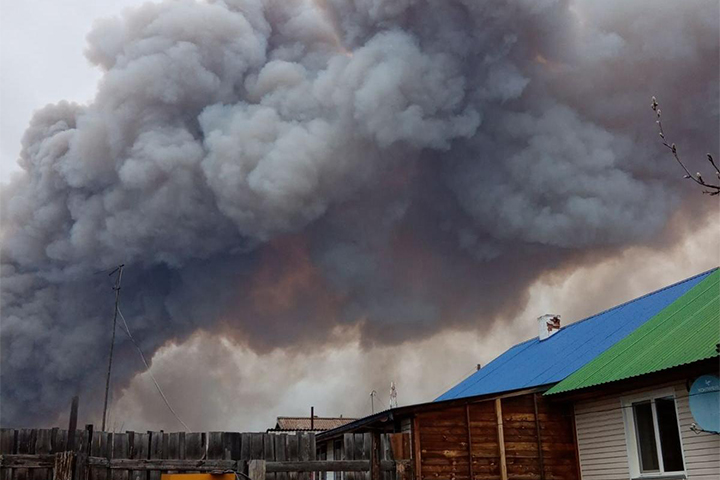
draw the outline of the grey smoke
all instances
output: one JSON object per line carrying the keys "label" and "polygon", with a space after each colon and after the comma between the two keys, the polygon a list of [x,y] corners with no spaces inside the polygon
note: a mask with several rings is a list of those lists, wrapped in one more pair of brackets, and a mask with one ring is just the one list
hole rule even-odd
{"label": "grey smoke", "polygon": [[[693,210],[700,218],[713,207],[686,185],[658,145],[648,98],[656,94],[671,118],[674,138],[690,162],[718,144],[718,4],[710,1],[686,1],[681,12],[669,2],[415,0],[262,0],[199,2],[187,0],[149,4],[96,24],[88,39],[87,58],[105,72],[94,102],[84,106],[61,102],[38,111],[27,130],[19,160],[26,173],[2,190],[2,397],[1,424],[30,426],[50,422],[69,394],[82,392],[89,405],[100,396],[112,308],[110,280],[98,271],[125,262],[123,311],[148,354],[172,339],[182,340],[201,328],[242,338],[259,351],[325,342],[333,324],[360,325],[365,344],[402,342],[444,329],[486,324],[522,309],[529,285],[541,272],[673,234],[665,227],[673,213]],[[126,339],[120,337],[115,387],[124,385],[140,368]]]}

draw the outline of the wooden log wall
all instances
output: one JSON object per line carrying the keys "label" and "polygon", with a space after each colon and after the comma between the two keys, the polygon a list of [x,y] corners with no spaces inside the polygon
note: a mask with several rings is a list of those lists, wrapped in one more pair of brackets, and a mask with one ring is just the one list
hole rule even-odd
{"label": "wooden log wall", "polygon": [[414,423],[414,430],[417,434],[414,443],[416,468],[420,473],[415,480],[579,480],[575,452],[572,415],[572,409],[568,406],[551,404],[544,400],[541,395],[529,394],[520,396],[497,399],[417,414]]}

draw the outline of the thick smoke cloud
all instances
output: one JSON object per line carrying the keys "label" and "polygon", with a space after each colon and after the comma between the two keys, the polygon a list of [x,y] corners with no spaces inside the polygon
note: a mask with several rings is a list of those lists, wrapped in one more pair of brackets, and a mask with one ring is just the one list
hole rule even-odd
{"label": "thick smoke cloud", "polygon": [[[529,286],[540,273],[672,234],[666,226],[673,212],[692,209],[701,217],[712,207],[678,179],[678,172],[658,146],[647,99],[656,94],[672,117],[673,134],[689,160],[718,144],[718,4],[708,0],[686,1],[681,12],[670,2],[508,1],[442,0],[252,0],[197,2],[188,0],[146,4],[119,17],[98,22],[88,37],[87,58],[105,72],[93,103],[84,106],[61,102],[38,111],[24,136],[20,162],[26,173],[2,190],[2,424],[28,426],[49,421],[71,393],[79,392],[100,406],[112,308],[111,280],[97,271],[126,263],[121,308],[147,353],[201,329],[234,336],[258,351],[330,342],[333,325],[358,326],[364,345],[398,343],[446,329],[484,325],[522,310]],[[121,387],[135,374],[132,347],[120,336],[115,386]]]}

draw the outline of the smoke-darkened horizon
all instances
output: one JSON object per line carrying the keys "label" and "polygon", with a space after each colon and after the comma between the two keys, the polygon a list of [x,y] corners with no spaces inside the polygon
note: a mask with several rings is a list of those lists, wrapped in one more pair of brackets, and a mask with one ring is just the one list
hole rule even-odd
{"label": "smoke-darkened horizon", "polygon": [[[659,144],[649,99],[655,94],[663,105],[668,130],[693,169],[701,169],[705,151],[717,148],[719,124],[718,2],[691,0],[680,11],[670,2],[509,1],[251,0],[197,2],[188,0],[151,3],[97,23],[88,37],[87,58],[105,72],[93,102],[84,106],[61,101],[38,110],[24,136],[20,163],[25,172],[2,190],[2,398],[0,421],[4,426],[45,424],[64,408],[68,392],[101,397],[112,310],[111,281],[103,271],[125,262],[121,308],[148,355],[170,341],[183,342],[200,330],[234,339],[255,352],[298,352],[307,347],[332,345],[337,327],[356,330],[363,348],[393,346],[454,329],[487,328],[524,310],[532,283],[547,272],[563,272],[594,259],[599,261],[637,245],[672,245],[701,225],[718,204],[682,182],[681,173]],[[130,343],[119,333],[114,389],[126,387],[140,368]],[[698,224],[676,219],[686,211]]]}

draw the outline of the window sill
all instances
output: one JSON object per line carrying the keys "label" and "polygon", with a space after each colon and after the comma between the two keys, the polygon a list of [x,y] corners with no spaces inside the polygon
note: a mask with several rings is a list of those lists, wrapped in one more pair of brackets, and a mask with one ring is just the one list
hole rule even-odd
{"label": "window sill", "polygon": [[684,473],[671,473],[667,474],[647,475],[640,476],[631,478],[631,480],[687,480],[687,475]]}

